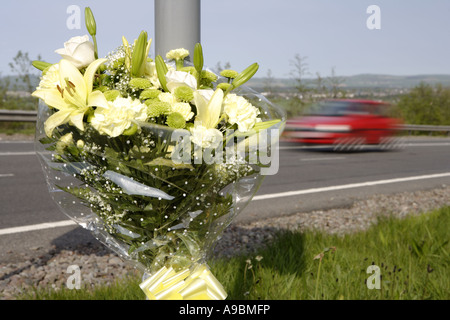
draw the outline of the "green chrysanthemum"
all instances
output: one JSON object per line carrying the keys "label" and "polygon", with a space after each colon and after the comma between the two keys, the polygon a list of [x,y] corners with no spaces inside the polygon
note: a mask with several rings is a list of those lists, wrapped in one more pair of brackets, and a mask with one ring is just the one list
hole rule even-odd
{"label": "green chrysanthemum", "polygon": [[185,86],[180,86],[174,90],[174,93],[175,97],[181,101],[186,102],[192,101],[194,98],[193,90],[189,87]]}
{"label": "green chrysanthemum", "polygon": [[173,112],[167,117],[167,121],[166,122],[169,127],[177,129],[181,129],[185,128],[186,124],[186,122],[184,118],[181,114],[177,112]]}
{"label": "green chrysanthemum", "polygon": [[203,70],[202,73],[202,79],[206,80],[208,82],[213,82],[217,81],[218,76],[209,71],[205,70]]}
{"label": "green chrysanthemum", "polygon": [[232,84],[225,83],[221,83],[217,85],[217,88],[223,90],[223,91],[227,91],[228,89],[231,85]]}
{"label": "green chrysanthemum", "polygon": [[150,80],[143,78],[134,78],[130,80],[129,85],[131,88],[139,90],[144,90],[149,88],[153,85],[152,84],[150,81]]}
{"label": "green chrysanthemum", "polygon": [[119,97],[120,95],[120,91],[116,90],[109,90],[104,92],[104,95],[107,101],[113,101]]}
{"label": "green chrysanthemum", "polygon": [[234,70],[226,69],[227,70],[222,70],[220,73],[221,76],[224,77],[228,78],[233,79],[237,77],[239,73],[238,72]]}
{"label": "green chrysanthemum", "polygon": [[142,92],[139,98],[142,100],[153,99],[157,98],[161,91],[160,91],[156,89],[147,89],[143,91]]}
{"label": "green chrysanthemum", "polygon": [[170,110],[170,104],[165,102],[160,101],[156,99],[150,99],[145,102],[145,103],[148,107],[148,112],[147,112],[149,117],[152,118],[167,114]]}
{"label": "green chrysanthemum", "polygon": [[179,70],[180,71],[186,72],[191,74],[192,75],[196,77],[197,75],[197,70],[196,72],[195,67],[187,66],[188,67],[184,67]]}

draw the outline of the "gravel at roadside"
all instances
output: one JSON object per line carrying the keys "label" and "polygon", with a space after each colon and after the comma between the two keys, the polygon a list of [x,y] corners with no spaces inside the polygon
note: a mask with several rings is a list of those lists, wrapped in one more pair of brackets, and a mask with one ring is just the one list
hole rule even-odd
{"label": "gravel at roadside", "polygon": [[[379,215],[392,215],[400,218],[410,215],[415,215],[445,206],[450,205],[450,187],[444,185],[440,188],[430,190],[400,193],[392,195],[377,195],[354,203],[352,207],[300,213],[288,216],[266,219],[245,224],[232,224],[226,231],[216,246],[213,256],[222,257],[229,257],[242,253],[251,253],[272,239],[277,231],[283,229],[297,230],[316,229],[331,233],[343,234],[363,230],[376,222]],[[37,259],[11,264],[0,264],[0,299],[14,299],[16,295],[31,287],[42,287],[57,290],[65,285],[71,273],[67,273],[67,268],[71,265],[81,266],[82,284],[87,283],[92,286],[110,283],[117,279],[138,273],[129,263],[124,262],[108,249],[99,243],[93,243],[89,246],[84,246],[65,250],[55,249]]]}

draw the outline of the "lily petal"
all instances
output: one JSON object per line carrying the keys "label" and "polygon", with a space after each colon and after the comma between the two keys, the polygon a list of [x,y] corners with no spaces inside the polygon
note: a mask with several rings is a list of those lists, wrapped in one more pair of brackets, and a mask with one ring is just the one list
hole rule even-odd
{"label": "lily petal", "polygon": [[[63,59],[60,62],[60,82],[65,89],[64,95],[64,99],[71,103],[79,108],[83,108],[86,106],[87,92],[86,84],[82,74],[80,72],[72,63],[67,60]],[[70,85],[66,82],[70,80]]]}
{"label": "lily petal", "polygon": [[91,93],[88,98],[88,107],[94,107],[109,108],[108,102],[106,98],[102,92],[97,90]]}
{"label": "lily petal", "polygon": [[77,111],[73,111],[70,115],[70,120],[76,127],[82,131],[84,131],[84,126],[83,121],[85,110],[75,110]]}
{"label": "lily petal", "polygon": [[60,125],[67,122],[70,116],[71,112],[71,110],[62,110],[55,113],[47,119],[44,125],[44,128],[46,133],[48,137],[51,137],[54,129]]}
{"label": "lily petal", "polygon": [[62,97],[60,92],[58,90],[54,89],[41,89],[43,90],[38,90],[33,93],[32,96],[39,98],[45,102],[49,107],[52,107],[58,109],[65,109],[67,106],[67,104]]}
{"label": "lily petal", "polygon": [[224,93],[221,89],[217,89],[211,98],[211,99],[208,106],[209,118],[209,128],[215,128],[217,125],[219,121],[220,116],[222,109],[222,105],[224,97]]}
{"label": "lily petal", "polygon": [[86,98],[92,91],[94,78],[97,70],[101,65],[107,61],[107,59],[97,59],[89,65],[85,72],[84,77],[85,84],[87,89],[86,94]]}

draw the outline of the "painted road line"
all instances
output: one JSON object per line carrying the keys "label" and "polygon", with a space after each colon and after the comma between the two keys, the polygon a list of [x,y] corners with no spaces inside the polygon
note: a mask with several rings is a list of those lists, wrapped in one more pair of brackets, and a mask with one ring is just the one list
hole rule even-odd
{"label": "painted road line", "polygon": [[32,151],[30,152],[0,152],[0,156],[23,156],[36,155],[36,152]]}
{"label": "painted road line", "polygon": [[[446,146],[450,146],[450,142],[441,142],[419,143],[410,143],[406,142],[408,143],[404,143],[400,146],[405,147],[427,147]],[[282,150],[296,150],[309,149],[307,150],[314,149],[321,149],[333,147],[332,145],[326,145],[320,146],[316,145],[314,146],[282,146],[277,149]],[[369,148],[378,147],[375,145],[376,146],[367,145],[363,145],[362,148]]]}
{"label": "painted road line", "polygon": [[5,177],[12,177],[15,175],[13,174],[0,174],[0,178]]}
{"label": "painted road line", "polygon": [[[305,194],[309,194],[323,192],[341,190],[353,188],[376,186],[377,185],[387,184],[403,182],[420,180],[437,178],[450,177],[450,172],[445,173],[435,174],[392,179],[372,181],[366,182],[319,188],[301,190],[256,196],[253,199],[254,201],[263,200],[293,196]],[[3,235],[19,233],[40,230],[61,227],[72,226],[77,224],[71,220],[67,220],[65,221],[46,223],[4,229],[0,229],[0,236]]]}
{"label": "painted road line", "polygon": [[293,191],[271,194],[255,196],[253,199],[255,201],[294,196],[308,194],[324,192],[341,190],[354,188],[367,187],[379,185],[396,183],[412,181],[420,180],[437,178],[450,177],[450,172],[445,173],[435,174],[401,178],[382,180],[365,182],[334,186]]}
{"label": "painted road line", "polygon": [[319,161],[336,160],[343,160],[347,158],[343,157],[323,157],[321,158],[304,158],[299,160],[302,161]]}
{"label": "painted road line", "polygon": [[54,222],[44,223],[33,225],[24,226],[8,228],[4,229],[0,229],[0,236],[3,235],[14,234],[33,231],[48,229],[62,227],[72,226],[77,225],[74,221],[70,220],[66,220],[64,221]]}

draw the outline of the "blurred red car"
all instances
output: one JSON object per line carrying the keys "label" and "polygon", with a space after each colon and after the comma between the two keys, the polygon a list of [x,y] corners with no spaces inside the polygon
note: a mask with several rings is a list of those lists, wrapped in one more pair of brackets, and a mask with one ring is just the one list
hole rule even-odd
{"label": "blurred red car", "polygon": [[286,126],[283,136],[285,141],[296,142],[309,145],[334,145],[335,147],[358,146],[369,144],[379,144],[388,143],[397,133],[397,126],[402,122],[398,119],[388,116],[390,107],[387,103],[369,100],[325,100],[311,107],[309,113],[305,116],[288,120]]}

